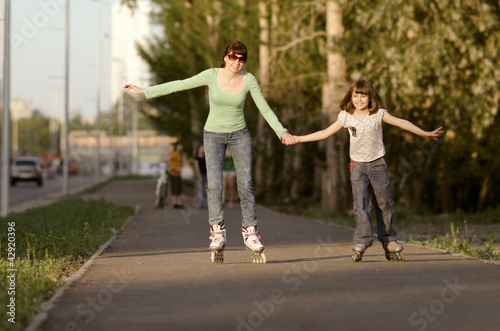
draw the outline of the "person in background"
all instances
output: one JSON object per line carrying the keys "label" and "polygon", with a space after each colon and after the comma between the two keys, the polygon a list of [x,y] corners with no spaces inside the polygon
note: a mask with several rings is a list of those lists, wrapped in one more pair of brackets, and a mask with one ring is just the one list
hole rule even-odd
{"label": "person in background", "polygon": [[199,208],[207,208],[207,172],[205,154],[204,147],[202,143],[197,149],[194,158],[194,164],[196,176],[197,192],[198,190],[197,200]]}
{"label": "person in background", "polygon": [[169,180],[171,188],[172,198],[172,202],[175,209],[185,209],[185,208],[181,201],[182,187],[181,175],[182,163],[182,151],[183,147],[182,142],[178,141],[174,144],[174,148],[168,157],[166,157],[155,163],[151,164],[151,166],[154,166],[164,162],[170,162],[170,167],[168,171]]}

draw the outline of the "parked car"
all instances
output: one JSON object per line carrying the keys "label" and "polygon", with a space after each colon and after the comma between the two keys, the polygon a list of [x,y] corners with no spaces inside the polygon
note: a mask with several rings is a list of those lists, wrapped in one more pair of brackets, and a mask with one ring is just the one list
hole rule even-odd
{"label": "parked car", "polygon": [[38,158],[32,157],[19,157],[14,159],[11,165],[10,174],[10,182],[11,186],[15,186],[17,181],[33,181],[37,182],[38,186],[43,186],[43,169],[41,163]]}

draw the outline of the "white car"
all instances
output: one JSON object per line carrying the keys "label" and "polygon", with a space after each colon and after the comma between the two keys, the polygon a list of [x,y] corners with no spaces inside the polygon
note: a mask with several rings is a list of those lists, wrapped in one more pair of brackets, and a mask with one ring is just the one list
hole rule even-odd
{"label": "white car", "polygon": [[37,182],[38,186],[43,186],[43,169],[41,164],[38,158],[32,157],[19,157],[14,159],[11,165],[10,172],[10,182],[11,186],[15,186],[17,181],[33,181]]}

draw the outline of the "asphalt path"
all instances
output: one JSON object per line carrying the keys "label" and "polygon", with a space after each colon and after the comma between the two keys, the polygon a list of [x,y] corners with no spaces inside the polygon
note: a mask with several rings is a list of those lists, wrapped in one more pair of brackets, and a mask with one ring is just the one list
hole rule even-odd
{"label": "asphalt path", "polygon": [[102,254],[94,260],[90,268],[64,291],[37,330],[141,330],[434,330],[498,330],[500,325],[500,265],[412,245],[405,244],[406,262],[390,262],[385,259],[382,247],[378,243],[366,251],[362,262],[353,263],[351,250],[353,229],[324,223],[313,219],[280,214],[261,206],[257,209],[262,244],[266,246],[267,264],[252,264],[243,243],[241,233],[241,213],[238,207],[226,209],[225,215],[228,238],[223,265],[215,265],[210,262],[207,211],[193,208],[192,197],[183,197],[187,210],[174,210],[170,203],[165,210],[154,210],[154,180],[130,180],[114,182],[88,198],[103,198],[109,201],[140,206],[139,212],[124,226]]}

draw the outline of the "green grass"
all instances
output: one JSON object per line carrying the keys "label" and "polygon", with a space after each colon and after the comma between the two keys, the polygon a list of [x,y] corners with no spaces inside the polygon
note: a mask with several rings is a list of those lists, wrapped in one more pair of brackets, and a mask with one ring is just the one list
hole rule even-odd
{"label": "green grass", "polygon": [[[68,198],[47,206],[31,209],[21,213],[12,214],[0,221],[0,286],[2,290],[0,294],[0,306],[5,307],[9,303],[11,295],[5,290],[9,288],[8,269],[17,269],[15,284],[16,314],[15,325],[8,321],[9,316],[3,312],[0,318],[0,329],[17,330],[22,330],[40,304],[49,297],[65,282],[72,272],[76,270],[97,250],[99,246],[110,238],[114,232],[120,228],[124,222],[135,211],[132,206],[111,204],[103,200],[86,201],[76,198]],[[9,261],[8,230],[15,222],[15,260]],[[15,263],[12,267],[10,262]]]}
{"label": "green grass", "polygon": [[477,258],[489,260],[500,261],[500,254],[494,252],[493,247],[495,243],[493,235],[491,235],[489,240],[484,243],[484,248],[475,248],[470,246],[467,231],[467,222],[464,222],[465,226],[465,237],[459,235],[459,228],[455,228],[454,223],[451,223],[450,228],[450,233],[443,236],[435,236],[429,240],[416,240],[411,236],[408,243],[441,249],[451,252],[458,253]]}
{"label": "green grass", "polygon": [[140,180],[149,178],[153,178],[153,176],[143,175],[130,175],[126,176],[116,176],[104,181],[97,184],[89,188],[84,190],[77,194],[77,196],[82,196],[82,195],[95,193],[97,192],[110,183],[117,181],[124,180]]}

